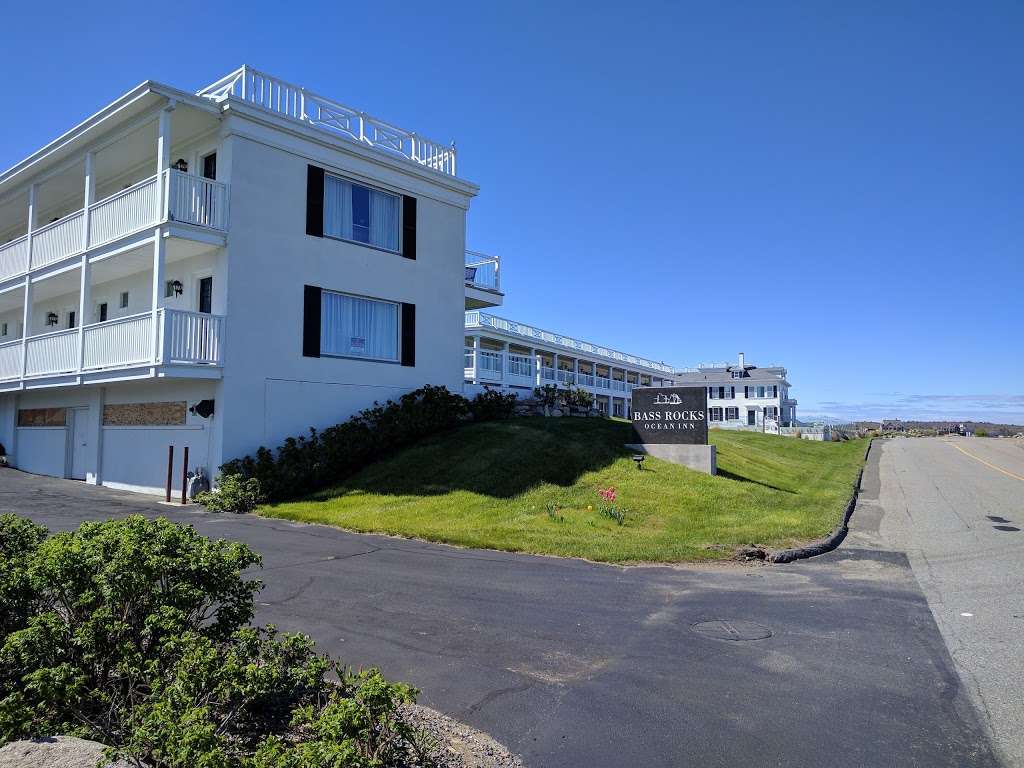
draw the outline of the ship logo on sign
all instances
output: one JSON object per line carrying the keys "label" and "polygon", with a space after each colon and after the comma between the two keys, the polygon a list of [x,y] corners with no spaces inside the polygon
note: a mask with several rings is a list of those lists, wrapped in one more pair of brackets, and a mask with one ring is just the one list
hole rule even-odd
{"label": "ship logo on sign", "polygon": [[659,392],[654,402],[655,405],[677,405],[682,404],[682,399],[678,394],[672,393],[668,395]]}

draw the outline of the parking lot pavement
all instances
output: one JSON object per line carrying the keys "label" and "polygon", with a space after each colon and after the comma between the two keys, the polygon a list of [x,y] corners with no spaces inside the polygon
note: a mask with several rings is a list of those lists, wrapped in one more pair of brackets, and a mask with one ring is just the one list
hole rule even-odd
{"label": "parking lot pavement", "polygon": [[203,534],[244,541],[264,556],[257,620],[308,633],[353,666],[377,664],[391,677],[409,681],[423,689],[421,701],[493,734],[532,766],[768,766],[992,766],[998,763],[906,557],[898,551],[860,546],[787,566],[615,567],[578,561],[471,550],[266,519],[183,511],[132,495],[8,471],[0,472],[0,511],[16,511],[56,530],[72,529],[84,521],[141,513],[191,523]]}

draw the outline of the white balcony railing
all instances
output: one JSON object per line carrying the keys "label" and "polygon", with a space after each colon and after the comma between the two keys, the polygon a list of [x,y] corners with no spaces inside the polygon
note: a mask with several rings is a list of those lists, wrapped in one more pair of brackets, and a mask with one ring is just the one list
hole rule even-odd
{"label": "white balcony railing", "polygon": [[452,176],[456,176],[456,151],[454,146],[433,141],[373,117],[363,112],[322,97],[301,87],[246,66],[244,66],[197,92],[198,96],[220,103],[233,99],[278,115],[413,161],[421,165]]}
{"label": "white balcony railing", "polygon": [[523,378],[533,378],[535,374],[535,363],[532,357],[522,355],[508,354],[508,372],[509,376],[515,376]]}
{"label": "white balcony railing", "polygon": [[0,380],[6,380],[19,378],[21,374],[22,364],[22,345],[20,340],[1,344],[0,347]]}
{"label": "white balcony railing", "polygon": [[27,235],[0,246],[0,281],[24,274],[30,270],[50,265],[82,253],[87,225],[89,248],[100,246],[157,225],[164,221],[176,221],[226,233],[228,225],[228,185],[169,169],[164,172],[163,185],[165,203],[161,212],[159,203],[161,184],[157,176],[149,177],[117,193],[33,231],[30,239]]}
{"label": "white balcony railing", "polygon": [[[26,343],[25,376],[30,377],[70,374],[127,368],[142,365],[197,364],[204,365],[219,365],[223,363],[225,317],[163,308],[158,311],[159,335],[155,357],[152,330],[153,314],[148,312],[89,325],[81,329],[71,329],[30,337]],[[22,374],[22,341],[0,344],[0,380],[19,379]],[[79,338],[84,346],[81,351],[82,364],[79,368]]]}
{"label": "white balcony railing", "polygon": [[478,288],[500,292],[500,257],[487,255],[472,251],[465,251],[465,281],[467,285]]}

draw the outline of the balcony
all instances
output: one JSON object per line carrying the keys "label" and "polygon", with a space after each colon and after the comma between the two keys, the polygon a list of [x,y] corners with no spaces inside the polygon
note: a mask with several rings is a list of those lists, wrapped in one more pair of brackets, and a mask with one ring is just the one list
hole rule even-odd
{"label": "balcony", "polygon": [[216,367],[222,365],[225,318],[221,316],[161,308],[156,312],[157,332],[155,349],[153,331],[153,313],[147,312],[76,328],[38,335],[0,345],[0,382],[56,376],[81,375],[152,366],[187,366]]}
{"label": "balcony", "polygon": [[499,306],[503,303],[503,295],[500,288],[500,257],[487,255],[472,251],[465,251],[465,309]]}
{"label": "balcony", "polygon": [[85,250],[99,247],[166,222],[176,222],[220,233],[226,232],[228,227],[228,188],[225,184],[168,168],[161,176],[154,175],[91,205],[61,218],[14,240],[0,245],[0,281],[7,280],[79,255]]}

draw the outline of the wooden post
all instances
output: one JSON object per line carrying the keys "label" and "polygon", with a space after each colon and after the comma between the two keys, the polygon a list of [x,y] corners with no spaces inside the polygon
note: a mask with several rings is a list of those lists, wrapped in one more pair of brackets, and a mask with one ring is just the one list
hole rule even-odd
{"label": "wooden post", "polygon": [[181,504],[183,505],[187,503],[187,478],[188,470],[189,448],[186,444],[184,448],[183,461],[181,499]]}
{"label": "wooden post", "polygon": [[166,483],[166,494],[165,499],[168,504],[171,500],[172,472],[173,472],[173,457],[174,449],[173,445],[168,445],[168,459]]}

